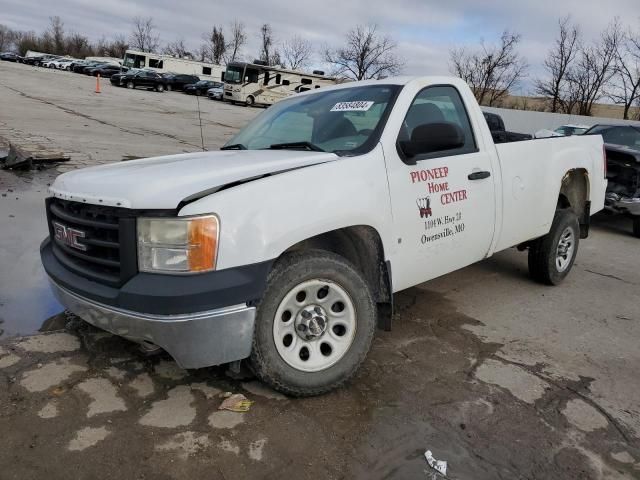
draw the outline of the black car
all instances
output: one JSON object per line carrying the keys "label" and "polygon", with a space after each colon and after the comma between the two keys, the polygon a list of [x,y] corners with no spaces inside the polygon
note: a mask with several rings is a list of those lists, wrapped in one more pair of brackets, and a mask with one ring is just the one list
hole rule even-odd
{"label": "black car", "polygon": [[605,145],[607,168],[607,177],[608,181],[605,198],[605,207],[608,211],[625,215],[631,218],[633,223],[633,234],[640,239],[640,127],[632,125],[595,125],[585,132],[584,135],[601,135]]}
{"label": "black car", "polygon": [[221,82],[210,81],[208,80],[201,80],[196,83],[185,85],[183,89],[184,93],[190,94],[201,95],[207,95],[207,90],[216,86]]}
{"label": "black car", "polygon": [[46,58],[43,56],[32,56],[30,57],[23,57],[22,59],[22,63],[25,64],[30,65],[39,66],[41,62],[46,61]]}
{"label": "black car", "polygon": [[97,68],[101,68],[110,65],[110,64],[103,62],[98,62],[97,64],[84,67],[82,71],[85,75],[92,75],[92,71]]}
{"label": "black car", "polygon": [[94,68],[102,64],[100,63],[102,62],[92,61],[85,61],[83,62],[74,64],[73,68],[73,72],[78,73],[85,73],[86,69]]}
{"label": "black car", "polygon": [[110,78],[112,75],[128,70],[127,67],[121,67],[120,65],[108,64],[89,69],[88,74],[93,76],[97,76],[98,74],[102,77],[106,78]]}
{"label": "black car", "polygon": [[0,53],[0,60],[4,61],[17,62],[22,58],[18,55],[14,53],[10,52],[2,52],[4,53]]}
{"label": "black car", "polygon": [[144,70],[126,74],[120,78],[120,83],[130,89],[133,89],[139,87],[144,87],[148,89],[154,89],[158,92],[163,92],[165,89],[165,79],[156,72]]}
{"label": "black car", "polygon": [[182,91],[186,85],[194,84],[200,81],[199,77],[194,75],[182,74],[167,74],[163,75],[166,81],[166,87],[169,91],[173,90]]}

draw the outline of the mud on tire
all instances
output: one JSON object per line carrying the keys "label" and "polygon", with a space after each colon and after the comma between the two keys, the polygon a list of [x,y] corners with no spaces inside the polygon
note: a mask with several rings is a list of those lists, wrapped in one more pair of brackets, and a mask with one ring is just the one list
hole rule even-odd
{"label": "mud on tire", "polygon": [[576,214],[570,209],[557,210],[550,230],[548,234],[532,242],[529,249],[528,262],[530,276],[537,281],[549,285],[558,285],[569,273],[577,256],[580,233],[580,227]]}
{"label": "mud on tire", "polygon": [[[361,273],[343,257],[320,249],[288,254],[279,259],[269,275],[265,292],[258,306],[250,365],[260,379],[282,393],[299,397],[323,394],[340,386],[353,376],[369,351],[377,323],[377,311],[369,286]],[[355,329],[349,344],[336,362],[318,371],[304,371],[293,366],[294,362],[280,353],[275,342],[283,340],[276,337],[277,323],[285,320],[276,317],[290,297],[301,285],[318,284],[317,281],[325,281],[348,295],[355,313]],[[299,311],[290,311],[288,321],[297,322],[306,307],[300,304]],[[333,317],[327,312],[327,328],[332,328]],[[305,340],[296,339],[297,345],[304,345]],[[320,352],[320,344],[313,352]],[[292,328],[297,325],[296,334],[300,326],[294,323]],[[323,335],[330,333],[326,329]]]}

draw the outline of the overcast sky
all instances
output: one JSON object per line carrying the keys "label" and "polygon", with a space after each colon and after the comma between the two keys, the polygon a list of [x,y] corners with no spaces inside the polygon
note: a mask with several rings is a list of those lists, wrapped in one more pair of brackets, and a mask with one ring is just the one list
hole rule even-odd
{"label": "overcast sky", "polygon": [[531,66],[530,77],[537,76],[546,52],[554,40],[558,17],[570,14],[580,26],[586,40],[595,39],[603,28],[617,15],[628,25],[640,31],[640,0],[330,0],[308,1],[280,0],[109,0],[1,0],[0,21],[13,29],[41,31],[46,28],[50,17],[56,15],[61,17],[68,32],[75,31],[86,35],[95,40],[103,36],[108,38],[117,33],[128,35],[131,29],[131,19],[135,16],[152,16],[163,44],[182,37],[189,48],[196,50],[202,42],[202,34],[216,24],[226,26],[236,18],[245,24],[249,41],[242,54],[249,60],[258,56],[259,26],[270,22],[277,40],[283,41],[296,34],[309,38],[320,51],[324,44],[338,45],[345,32],[357,23],[377,23],[382,31],[397,40],[399,54],[407,61],[403,74],[448,74],[448,51],[453,46],[464,44],[477,44],[481,38],[488,42],[495,41],[505,29],[522,34],[521,53]]}

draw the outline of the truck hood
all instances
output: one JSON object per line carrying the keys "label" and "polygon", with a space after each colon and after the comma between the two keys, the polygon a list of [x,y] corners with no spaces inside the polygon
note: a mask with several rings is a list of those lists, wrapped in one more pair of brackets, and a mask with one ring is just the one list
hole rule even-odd
{"label": "truck hood", "polygon": [[247,181],[269,175],[337,160],[338,156],[332,153],[278,150],[230,150],[223,151],[191,153],[142,159],[87,168],[59,175],[50,188],[50,193],[58,198],[95,204],[135,209],[175,209],[182,201],[196,199],[212,193],[229,184]]}

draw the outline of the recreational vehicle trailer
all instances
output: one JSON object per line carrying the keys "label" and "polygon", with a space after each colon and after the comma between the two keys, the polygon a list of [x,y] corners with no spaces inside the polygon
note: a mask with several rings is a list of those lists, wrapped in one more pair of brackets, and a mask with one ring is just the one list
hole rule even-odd
{"label": "recreational vehicle trailer", "polygon": [[123,65],[130,68],[148,69],[161,73],[171,73],[195,75],[204,79],[209,80],[223,81],[224,77],[224,67],[215,64],[195,61],[176,57],[132,50],[127,50],[124,56]]}
{"label": "recreational vehicle trailer", "polygon": [[255,60],[254,63],[232,62],[227,65],[224,81],[224,100],[243,103],[249,105],[257,104],[270,105],[293,94],[339,83],[336,78],[325,76],[323,72],[308,73],[287,69],[277,66],[269,66]]}

